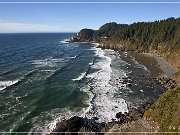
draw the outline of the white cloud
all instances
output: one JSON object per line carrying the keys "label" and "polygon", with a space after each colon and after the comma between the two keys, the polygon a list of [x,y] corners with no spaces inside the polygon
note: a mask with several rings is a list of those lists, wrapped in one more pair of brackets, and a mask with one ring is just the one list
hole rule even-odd
{"label": "white cloud", "polygon": [[7,22],[1,20],[0,23],[0,33],[20,32],[60,32],[60,28],[56,26],[52,26],[45,24],[33,24],[23,23]]}

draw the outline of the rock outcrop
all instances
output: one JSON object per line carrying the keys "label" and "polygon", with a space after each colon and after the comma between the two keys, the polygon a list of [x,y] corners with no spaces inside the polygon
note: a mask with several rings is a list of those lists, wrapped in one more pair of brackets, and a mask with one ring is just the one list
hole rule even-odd
{"label": "rock outcrop", "polygon": [[116,116],[117,119],[112,119],[112,121],[107,123],[103,122],[102,123],[98,123],[96,120],[96,118],[90,119],[77,116],[72,117],[68,120],[65,120],[61,122],[56,125],[56,129],[53,130],[51,134],[52,135],[54,135],[62,133],[66,134],[70,132],[76,133],[81,132],[93,132],[97,133],[106,132],[116,124],[122,124],[129,123],[129,122],[138,120],[142,118],[144,114],[145,111],[151,106],[154,101],[149,101],[144,104],[140,105],[139,107],[130,109],[129,113],[124,113],[124,114],[121,112],[117,113]]}
{"label": "rock outcrop", "polygon": [[[155,100],[150,100],[138,106],[139,107],[133,108],[129,108],[129,112],[127,113],[118,112],[116,115],[116,119],[111,119],[113,120],[107,123],[104,122],[100,123],[97,122],[97,118],[94,118],[90,119],[77,116],[74,116],[67,120],[65,120],[57,124],[56,127],[51,134],[54,135],[59,134],[56,132],[60,132],[66,134],[70,132],[76,132],[74,133],[83,132],[92,132],[93,135],[94,131],[96,133],[107,132],[115,125],[123,125],[128,123],[132,123],[135,121],[141,121],[145,113],[155,102]],[[176,82],[172,79],[166,77],[163,77],[159,78],[149,78],[155,81],[161,85],[164,86],[165,90],[165,92],[168,88],[172,88],[176,87]],[[121,83],[127,84],[131,84],[132,82],[131,78],[123,77],[124,78],[120,78]]]}
{"label": "rock outcrop", "polygon": [[91,29],[82,29],[78,34],[74,36],[69,38],[67,42],[71,42],[69,43],[74,42],[89,42],[93,41],[93,35],[95,31]]}

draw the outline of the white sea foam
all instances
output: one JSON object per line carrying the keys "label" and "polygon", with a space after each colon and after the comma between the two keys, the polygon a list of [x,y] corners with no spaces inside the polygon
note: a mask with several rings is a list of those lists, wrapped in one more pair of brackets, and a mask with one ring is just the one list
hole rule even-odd
{"label": "white sea foam", "polygon": [[[85,116],[86,113],[90,110],[91,106],[90,101],[92,100],[93,96],[91,92],[89,91],[90,87],[89,85],[85,85],[79,89],[81,90],[79,91],[87,92],[89,96],[90,97],[86,100],[83,101],[87,104],[89,104],[89,107],[80,109],[79,111],[79,108],[77,112],[77,110],[70,110],[68,107],[64,108],[59,108],[51,110],[51,112],[47,111],[48,112],[43,112],[43,113],[42,117],[45,113],[47,113],[46,116],[50,115],[51,116],[53,120],[51,122],[47,121],[46,121],[42,123],[44,125],[39,125],[39,122],[33,126],[33,127],[30,132],[42,132],[42,134],[46,135],[47,133],[51,133],[56,127],[57,123],[61,122],[62,120],[66,120],[74,116],[78,116],[82,117]],[[36,119],[35,121],[39,121],[38,120],[39,119],[33,118]]]}
{"label": "white sea foam", "polygon": [[93,65],[93,62],[90,62],[89,64],[90,66]]}
{"label": "white sea foam", "polygon": [[76,81],[82,80],[85,76],[86,74],[86,72],[82,72],[84,73],[81,73],[79,77],[71,80]]}
{"label": "white sea foam", "polygon": [[46,70],[41,70],[39,71],[46,72],[55,72],[57,70],[50,70],[46,69],[48,70],[44,69]]}
{"label": "white sea foam", "polygon": [[116,86],[111,85],[110,82],[112,73],[111,64],[112,59],[108,56],[105,55],[105,51],[112,52],[114,51],[107,50],[103,50],[99,48],[96,48],[95,51],[96,56],[98,56],[101,60],[94,63],[94,65],[91,65],[91,68],[95,69],[99,69],[97,72],[91,73],[86,76],[88,78],[91,80],[90,86],[92,87],[92,93],[96,96],[93,102],[89,107],[89,111],[83,115],[89,118],[96,117],[100,118],[99,119],[98,122],[107,122],[111,121],[112,118],[115,118],[116,113],[120,112],[124,112],[123,113],[128,111],[127,106],[124,99],[120,98],[121,99],[117,99],[114,97],[114,93],[115,95],[117,91]]}
{"label": "white sea foam", "polygon": [[[48,123],[45,122],[43,126],[41,125],[34,125],[34,128],[31,129],[32,132],[36,131],[39,132],[44,132],[41,134],[45,134],[44,135],[53,131],[56,127],[57,123],[61,122],[62,120],[66,120],[74,116],[82,116],[83,113],[86,112],[87,108],[81,109],[83,110],[76,112],[78,111],[73,111],[68,108],[62,108],[64,109],[56,108],[58,109],[51,110],[51,113],[47,112],[47,115],[49,115],[53,116],[53,118],[52,122]],[[53,115],[54,114],[56,115]]]}
{"label": "white sea foam", "polygon": [[15,80],[11,81],[0,81],[0,90],[3,90],[8,87],[17,83],[18,81],[19,80]]}
{"label": "white sea foam", "polygon": [[23,96],[17,96],[16,99],[17,101],[22,98],[27,97],[28,93],[27,93]]}
{"label": "white sea foam", "polygon": [[72,59],[73,59],[77,57],[78,56],[74,56],[70,57],[66,57]]}
{"label": "white sea foam", "polygon": [[[81,108],[83,109],[79,111],[73,111],[68,108],[65,108],[58,110],[55,109],[54,111],[58,112],[60,114],[56,114],[56,116],[52,122],[47,124],[45,127],[46,127],[46,130],[45,131],[51,132],[52,130],[56,128],[56,124],[63,120],[66,120],[74,116],[77,116],[84,117],[86,113],[90,110],[91,104],[90,106],[90,101],[91,101],[93,96],[90,92],[89,94],[89,87],[88,85],[85,89],[85,87],[81,88],[81,91],[88,92],[90,97],[88,98],[90,99],[86,100],[86,103],[89,104],[89,107],[85,108]],[[53,110],[51,113],[53,114]]]}
{"label": "white sea foam", "polygon": [[144,92],[142,89],[139,91]]}
{"label": "white sea foam", "polygon": [[65,44],[69,43],[69,41],[68,43],[69,39],[65,39],[61,41],[60,42],[60,43],[64,43]]}
{"label": "white sea foam", "polygon": [[101,44],[98,43],[90,43],[97,46]]}
{"label": "white sea foam", "polygon": [[[117,69],[117,71],[111,68],[111,64],[112,60],[110,56],[106,56],[105,51],[113,53],[113,51],[107,50],[103,50],[99,48],[93,48],[96,55],[96,56],[100,58],[100,60],[99,61],[91,62],[89,65],[94,69],[98,69],[98,71],[86,75],[87,73],[85,72],[81,73],[81,75],[77,78],[72,80],[80,80],[86,76],[87,79],[89,79],[89,85],[80,89],[80,91],[83,91],[88,93],[89,97],[85,102],[89,105],[87,108],[84,108],[80,111],[72,111],[67,108],[62,109],[57,111],[53,121],[52,122],[47,124],[44,131],[50,132],[54,130],[55,128],[57,123],[58,123],[64,119],[68,119],[73,116],[78,116],[90,118],[97,117],[99,118],[98,122],[107,122],[111,121],[112,118],[115,118],[116,113],[121,112],[128,112],[127,105],[124,99],[120,98],[115,98],[114,96],[117,92],[117,86],[116,86],[110,83],[112,79],[113,78],[121,76],[122,77],[126,77],[126,73],[122,71]],[[112,83],[116,83],[115,81]],[[122,85],[124,84],[120,84],[118,85]]]}
{"label": "white sea foam", "polygon": [[57,59],[56,59],[49,57],[51,58],[47,58],[42,60],[36,60],[31,63],[34,65],[36,65],[36,67],[52,67],[57,66],[57,64],[62,62],[65,60],[61,58]]}
{"label": "white sea foam", "polygon": [[90,42],[80,42],[86,44]]}

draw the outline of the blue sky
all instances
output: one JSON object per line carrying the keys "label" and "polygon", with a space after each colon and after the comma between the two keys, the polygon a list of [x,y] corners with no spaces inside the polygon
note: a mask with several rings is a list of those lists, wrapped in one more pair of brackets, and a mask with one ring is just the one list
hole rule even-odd
{"label": "blue sky", "polygon": [[[113,22],[130,24],[131,23],[141,21],[152,21],[156,20],[165,19],[169,17],[180,17],[180,4],[166,4],[153,4],[155,3],[147,4],[132,4],[134,3],[128,4],[97,4],[94,3],[90,4],[73,4],[75,3],[69,4],[46,4],[38,3],[40,4],[35,3],[27,4],[15,4],[13,3],[7,4],[0,3],[0,33],[9,32],[68,32],[77,32],[83,28],[89,28],[98,29],[102,25],[108,22]],[[5,2],[9,1],[14,2],[19,1],[17,0],[4,0]],[[159,2],[167,2],[167,0],[159,0]],[[108,0],[97,0],[100,2]],[[138,0],[128,0],[134,2]],[[47,0],[38,0],[41,1],[49,1]],[[28,0],[31,1],[36,1],[34,0]],[[121,1],[119,0],[113,0],[116,1]],[[24,0],[19,0],[20,2]],[[0,0],[1,3],[3,0]],[[59,0],[52,0],[57,1]],[[84,0],[77,0],[82,1]],[[70,0],[68,1],[74,1]],[[88,1],[94,1],[90,0]],[[173,1],[179,1],[175,0]]]}

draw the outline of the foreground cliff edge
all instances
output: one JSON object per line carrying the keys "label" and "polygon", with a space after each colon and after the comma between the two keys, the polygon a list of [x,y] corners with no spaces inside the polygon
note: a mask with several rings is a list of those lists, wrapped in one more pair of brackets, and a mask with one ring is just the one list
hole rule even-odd
{"label": "foreground cliff edge", "polygon": [[[173,134],[180,132],[180,87],[176,86],[180,84],[180,18],[168,18],[168,19],[159,21],[151,22],[144,22],[136,23],[129,25],[126,24],[108,23],[100,27],[100,29],[95,31],[91,29],[83,29],[76,35],[68,39],[68,42],[96,42],[100,44],[98,47],[105,49],[112,49],[120,51],[125,51],[139,53],[149,53],[157,55],[162,57],[168,62],[173,65],[176,71],[173,75],[165,75],[161,77],[156,78],[159,83],[164,86],[166,91],[156,101],[149,101],[146,103],[139,105],[139,107],[131,109],[128,113],[123,114],[120,112],[116,114],[117,120],[112,121],[108,123],[96,123],[96,119],[91,119],[83,118],[76,116],[73,117],[68,120],[63,121],[57,124],[56,129],[50,134],[57,134],[54,132],[103,132],[107,134],[110,132],[165,132]],[[175,78],[176,82],[173,80]]]}
{"label": "foreground cliff edge", "polygon": [[152,132],[156,133],[160,132],[163,134],[179,134],[180,130],[180,87],[175,87],[177,88],[167,90],[163,95],[161,95],[159,99],[152,104],[150,108],[144,112],[144,114],[142,118],[138,119],[138,120],[123,124],[124,125],[117,125],[117,124],[112,127],[109,132]]}
{"label": "foreground cliff edge", "polygon": [[180,131],[180,115],[179,117],[180,109],[180,87],[175,87],[177,88],[167,90],[163,95],[161,95],[159,99],[154,102],[155,101],[150,101],[141,105],[135,109],[130,110],[129,113],[122,114],[121,112],[117,113],[116,115],[117,121],[112,121],[107,123],[101,122],[103,123],[96,123],[95,119],[89,119],[76,116],[72,117],[68,120],[65,120],[61,122],[56,125],[56,129],[50,134],[55,135],[60,133],[57,132],[69,133],[74,132],[78,132],[81,134],[95,134],[99,133],[110,134],[128,134],[126,133],[132,134],[132,132],[139,134],[141,132],[148,132],[168,134],[178,134]]}

